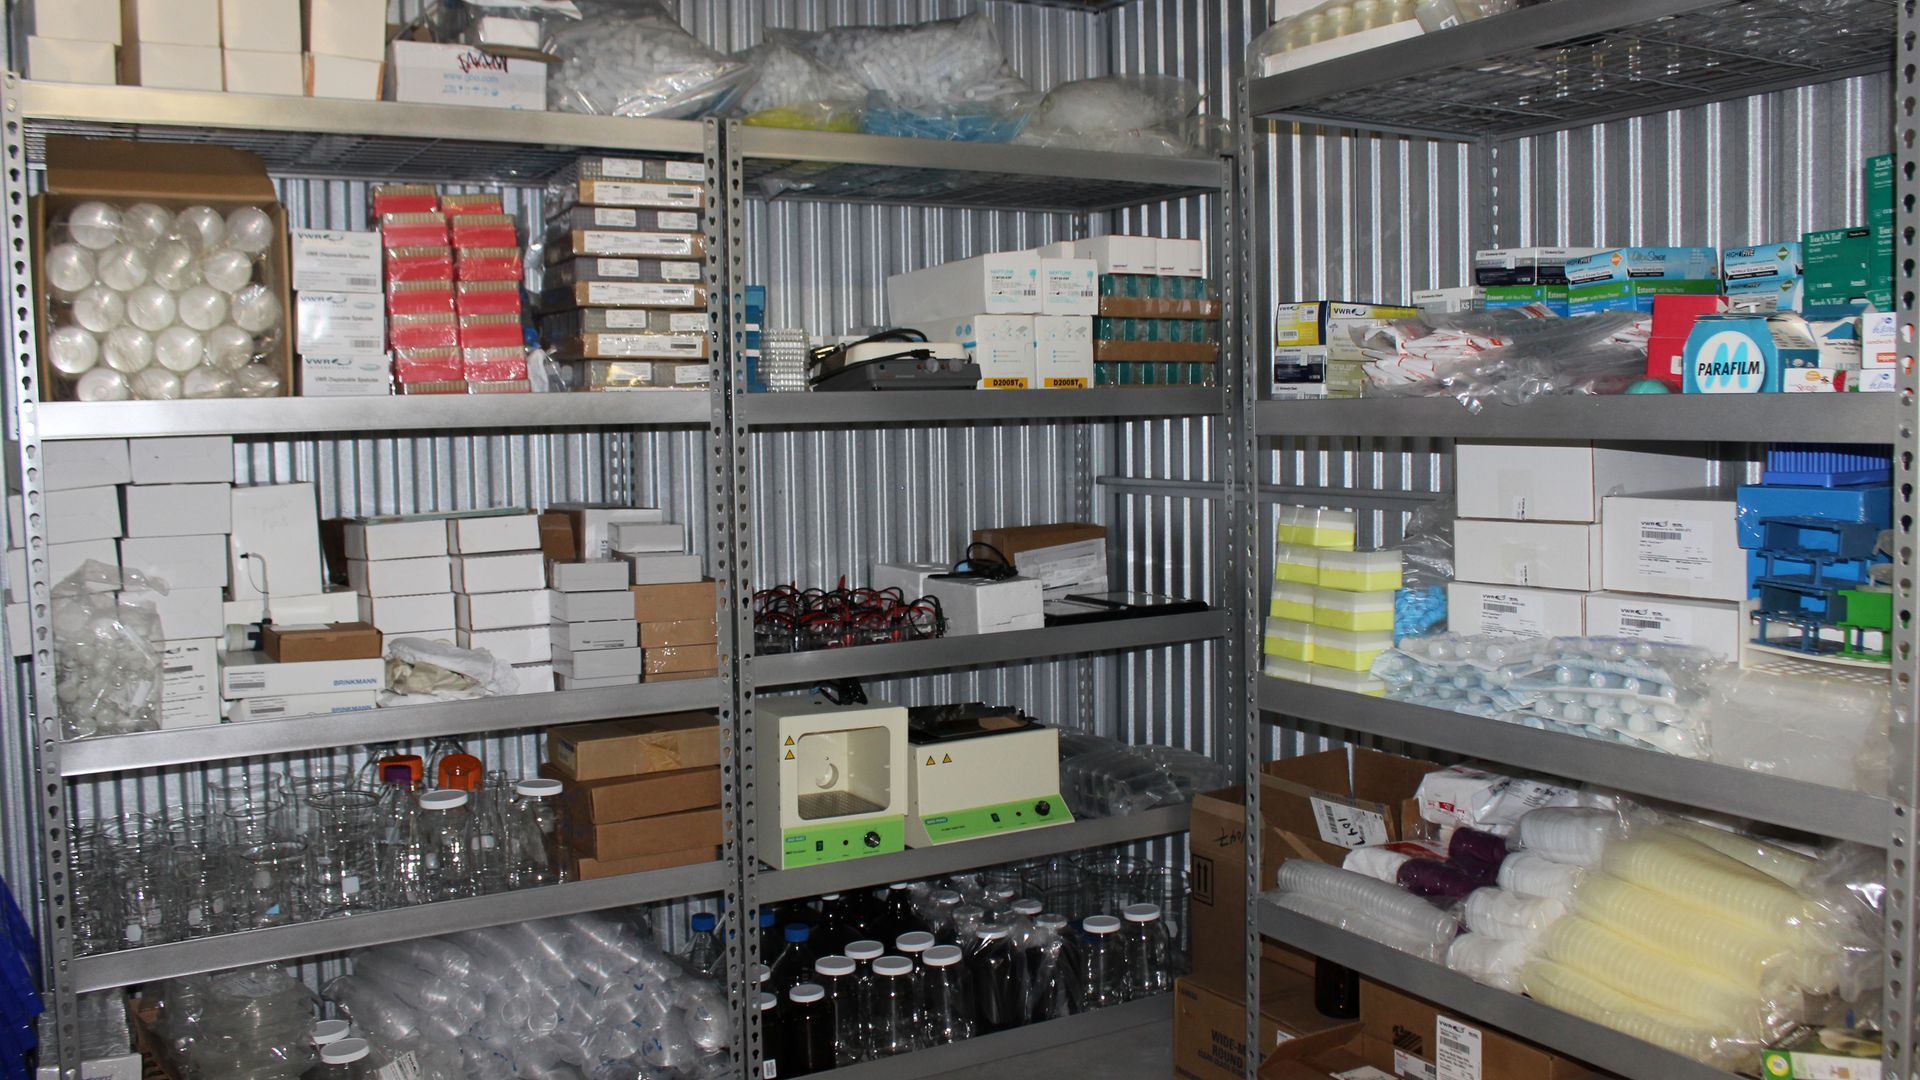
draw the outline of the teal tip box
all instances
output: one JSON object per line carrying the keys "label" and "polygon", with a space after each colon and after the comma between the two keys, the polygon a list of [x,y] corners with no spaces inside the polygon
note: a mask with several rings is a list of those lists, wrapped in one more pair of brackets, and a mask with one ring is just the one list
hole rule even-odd
{"label": "teal tip box", "polygon": [[1703,315],[1698,318],[1688,338],[1683,359],[1683,392],[1691,394],[1740,394],[1781,392],[1784,369],[1789,365],[1812,366],[1801,354],[1810,350],[1784,349],[1777,343],[1766,318],[1738,315]]}

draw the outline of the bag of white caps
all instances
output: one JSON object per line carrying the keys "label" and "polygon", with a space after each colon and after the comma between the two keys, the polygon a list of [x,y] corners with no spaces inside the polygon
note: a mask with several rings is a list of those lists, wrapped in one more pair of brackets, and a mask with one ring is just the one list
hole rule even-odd
{"label": "bag of white caps", "polygon": [[49,399],[93,401],[282,396],[289,392],[291,349],[287,327],[288,248],[285,215],[259,158],[232,148],[50,138],[47,142],[47,188],[33,203],[35,268],[43,288],[40,312],[42,394]]}

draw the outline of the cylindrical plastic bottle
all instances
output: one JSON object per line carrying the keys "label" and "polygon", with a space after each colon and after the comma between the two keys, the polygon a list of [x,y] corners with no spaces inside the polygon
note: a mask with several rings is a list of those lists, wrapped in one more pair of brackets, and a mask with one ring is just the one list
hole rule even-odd
{"label": "cylindrical plastic bottle", "polygon": [[350,1024],[344,1020],[323,1020],[314,1024],[309,1033],[309,1040],[315,1049],[314,1063],[302,1073],[302,1080],[323,1080],[340,1074],[331,1066],[319,1060],[318,1055],[329,1046],[350,1038],[353,1034]]}
{"label": "cylindrical plastic bottle", "polygon": [[923,953],[925,969],[923,974],[922,1001],[928,1042],[932,1045],[941,1045],[972,1037],[976,1033],[971,982],[960,948],[953,945],[937,945]]}
{"label": "cylindrical plastic bottle", "polygon": [[855,999],[859,1004],[860,1044],[862,1060],[875,1056],[876,1027],[870,1004],[876,989],[876,979],[872,966],[883,956],[884,948],[879,941],[863,939],[848,943],[845,954],[855,965],[854,980]]}
{"label": "cylindrical plastic bottle", "polygon": [[975,932],[985,923],[986,917],[984,909],[976,905],[966,904],[954,909],[954,917],[955,943],[970,950],[975,939]]}
{"label": "cylindrical plastic bottle", "polygon": [[937,943],[932,933],[928,931],[912,931],[899,936],[895,943],[895,952],[914,961],[918,969],[923,954]]}
{"label": "cylindrical plastic bottle", "polygon": [[862,939],[848,942],[844,954],[856,963],[861,974],[871,973],[872,963],[884,954],[884,945],[877,940]]}
{"label": "cylindrical plastic bottle", "polygon": [[780,934],[778,924],[778,912],[771,906],[764,906],[759,910],[760,955],[761,961],[770,964],[778,955],[784,945],[784,941]]}
{"label": "cylindrical plastic bottle", "polygon": [[836,1067],[835,1049],[836,1025],[832,1004],[827,1000],[825,989],[817,983],[802,982],[789,989],[787,1016],[780,1022],[784,1038],[779,1059],[785,1076],[791,1077],[826,1071]]}
{"label": "cylindrical plastic bottle", "polygon": [[433,790],[420,795],[421,825],[427,841],[424,853],[427,897],[431,900],[450,900],[478,895],[478,881],[473,856],[473,834],[468,792],[460,790]]}
{"label": "cylindrical plastic bottle", "polygon": [[1002,920],[1010,929],[1010,935],[1016,949],[1023,951],[1029,947],[1033,929],[1033,919],[1043,913],[1043,906],[1040,901],[1029,898],[1016,898],[1009,905],[1008,913]]}
{"label": "cylindrical plastic bottle", "polygon": [[690,973],[707,977],[720,977],[724,972],[725,957],[724,950],[716,937],[717,917],[711,913],[702,912],[691,915],[690,926],[692,933],[687,951],[684,955],[685,966]]}
{"label": "cylindrical plastic bottle", "polygon": [[873,962],[873,979],[869,985],[865,1008],[872,1037],[871,1051],[874,1058],[893,1056],[911,1052],[921,1046],[916,1020],[917,1007],[913,997],[912,962],[903,957],[883,956]]}
{"label": "cylindrical plastic bottle", "polygon": [[[470,788],[470,808],[473,826],[473,860],[478,892],[493,893],[507,889],[509,848],[507,842],[509,804],[512,798],[507,774],[501,770],[492,770],[478,776],[461,775],[463,783],[469,779],[479,781]],[[442,772],[447,771],[449,759],[442,760]]]}
{"label": "cylindrical plastic bottle", "polygon": [[327,1080],[366,1080],[372,1076],[367,1066],[371,1049],[365,1039],[345,1038],[321,1047],[319,1055],[320,1062],[315,1071],[307,1074]]}
{"label": "cylindrical plastic bottle", "polygon": [[1074,967],[1068,949],[1068,923],[1064,915],[1044,913],[1034,918],[1029,947],[1024,956],[1027,969],[1027,1011],[1030,1023],[1063,1017],[1070,1014]]}
{"label": "cylindrical plastic bottle", "polygon": [[779,1061],[785,1038],[775,1007],[779,1000],[771,993],[761,991],[754,1000],[760,1017],[762,1037],[761,1042],[763,1050],[760,1076],[764,1080],[775,1080],[780,1076]]}
{"label": "cylindrical plastic bottle", "polygon": [[783,933],[785,943],[781,952],[770,966],[769,990],[778,995],[783,995],[794,986],[806,980],[813,971],[815,956],[810,940],[811,930],[807,924],[794,922],[786,924]]}
{"label": "cylindrical plastic bottle", "polygon": [[1119,936],[1120,920],[1111,916],[1098,915],[1087,917],[1081,925],[1085,935],[1081,956],[1076,1011],[1081,1012],[1118,1005],[1124,1002],[1123,982],[1125,962],[1124,948]]}
{"label": "cylindrical plastic bottle", "polygon": [[502,812],[507,845],[505,860],[507,888],[518,889],[566,881],[570,878],[571,851],[560,803],[563,786],[558,780],[538,778],[518,781],[513,788],[513,796]]}
{"label": "cylindrical plastic bottle", "polygon": [[955,944],[957,939],[953,913],[963,904],[961,893],[950,889],[939,889],[928,893],[929,927],[940,944]]}
{"label": "cylindrical plastic bottle", "polygon": [[836,1065],[843,1066],[865,1060],[867,1056],[866,1028],[863,1019],[860,986],[854,961],[843,955],[824,956],[815,963],[814,981],[823,987],[833,1011]]}
{"label": "cylindrical plastic bottle", "polygon": [[1123,988],[1127,1001],[1139,1000],[1167,992],[1171,989],[1170,949],[1159,906],[1151,903],[1139,903],[1123,907],[1125,951],[1126,955]]}
{"label": "cylindrical plastic bottle", "polygon": [[911,887],[909,883],[894,883],[887,887],[879,938],[883,941],[894,941],[902,934],[926,929],[914,909]]}
{"label": "cylindrical plastic bottle", "polygon": [[814,929],[813,940],[816,950],[825,955],[839,954],[849,942],[866,936],[855,918],[852,906],[842,894],[834,893],[821,896],[819,921]]}
{"label": "cylindrical plastic bottle", "polygon": [[1025,980],[1019,957],[1010,940],[1008,927],[988,923],[975,930],[975,944],[968,958],[969,973],[974,985],[976,1019],[980,1034],[989,1034],[1021,1025],[1025,1022]]}

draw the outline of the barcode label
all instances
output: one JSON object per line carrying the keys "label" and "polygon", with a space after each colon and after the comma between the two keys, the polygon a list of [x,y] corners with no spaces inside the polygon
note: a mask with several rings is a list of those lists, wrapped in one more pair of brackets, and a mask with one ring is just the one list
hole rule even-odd
{"label": "barcode label", "polygon": [[1511,614],[1517,613],[1520,609],[1518,605],[1507,603],[1499,603],[1488,601],[1483,604],[1483,612]]}
{"label": "barcode label", "polygon": [[681,212],[661,212],[655,217],[659,228],[683,231],[697,231],[700,226],[698,214]]}
{"label": "barcode label", "polygon": [[1666,625],[1664,620],[1653,618],[1644,618],[1629,616],[1623,616],[1620,621],[1621,627],[1643,630],[1660,630]]}
{"label": "barcode label", "polygon": [[167,676],[182,675],[190,673],[193,669],[193,665],[170,665],[163,667],[163,675]]}
{"label": "barcode label", "polygon": [[1445,1015],[1436,1016],[1436,1049],[1435,1062],[1436,1080],[1482,1080],[1482,1032]]}
{"label": "barcode label", "polygon": [[637,212],[631,209],[613,208],[595,208],[593,212],[594,225],[614,227],[633,227],[637,225]]}
{"label": "barcode label", "polygon": [[1642,529],[1642,537],[1646,540],[1657,540],[1678,541],[1686,538],[1686,533],[1681,531],[1648,529]]}
{"label": "barcode label", "polygon": [[380,283],[378,279],[370,276],[350,276],[345,279],[346,286],[370,289],[377,289]]}
{"label": "barcode label", "polygon": [[639,267],[637,262],[626,259],[601,258],[596,261],[597,273],[604,277],[635,278],[639,277]]}
{"label": "barcode label", "polygon": [[253,673],[230,674],[227,681],[229,689],[234,691],[259,690],[263,689],[266,684],[266,673]]}
{"label": "barcode label", "polygon": [[685,307],[696,306],[698,294],[694,288],[687,286],[617,283],[590,283],[587,290],[587,302],[591,304],[619,304],[635,306]]}
{"label": "barcode label", "polygon": [[1709,581],[1713,578],[1714,559],[1704,530],[1684,521],[1644,520],[1639,523],[1639,534],[1637,550],[1637,570],[1642,576],[1658,580],[1697,582]]}
{"label": "barcode label", "polygon": [[1348,848],[1355,848],[1386,843],[1388,839],[1383,814],[1314,797],[1309,797],[1320,836],[1324,842]]}
{"label": "barcode label", "polygon": [[395,1059],[379,1069],[376,1074],[376,1080],[420,1080],[422,1071],[415,1056],[411,1050],[398,1055]]}
{"label": "barcode label", "polygon": [[256,718],[261,718],[281,715],[287,712],[287,706],[283,703],[274,703],[258,702],[249,707],[249,713]]}
{"label": "barcode label", "polygon": [[357,338],[347,340],[347,348],[360,351],[379,351],[382,346],[381,339]]}
{"label": "barcode label", "polygon": [[1501,591],[1482,593],[1478,604],[1479,630],[1481,634],[1511,638],[1533,638],[1545,636],[1545,605],[1538,596]]}

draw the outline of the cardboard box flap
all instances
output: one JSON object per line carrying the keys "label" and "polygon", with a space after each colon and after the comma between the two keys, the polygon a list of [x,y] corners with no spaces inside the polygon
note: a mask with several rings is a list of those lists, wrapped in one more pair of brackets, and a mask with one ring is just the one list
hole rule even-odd
{"label": "cardboard box flap", "polygon": [[278,204],[277,194],[260,158],[249,152],[225,146],[160,144],[51,135],[46,141],[47,193],[55,195],[92,195],[124,202],[140,198],[242,200],[264,204]]}
{"label": "cardboard box flap", "polygon": [[1263,816],[1270,824],[1299,835],[1327,839],[1318,803],[1346,806],[1380,818],[1385,830],[1384,840],[1404,839],[1404,829],[1413,823],[1406,809],[1424,775],[1440,767],[1436,764],[1360,748],[1350,748],[1270,762],[1262,768]]}

